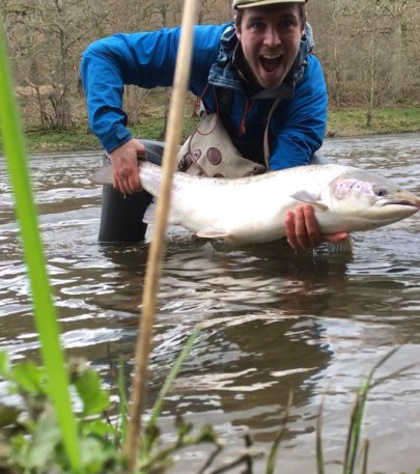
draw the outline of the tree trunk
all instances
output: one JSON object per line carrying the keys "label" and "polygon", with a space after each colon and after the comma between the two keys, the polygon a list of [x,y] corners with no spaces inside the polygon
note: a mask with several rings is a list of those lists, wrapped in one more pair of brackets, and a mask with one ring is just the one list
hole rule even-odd
{"label": "tree trunk", "polygon": [[341,15],[340,0],[335,0],[333,6],[332,16],[333,32],[333,43],[334,47],[333,51],[334,65],[334,99],[336,107],[340,107],[342,105],[341,92],[342,85],[341,82],[342,77],[341,72],[341,66],[339,58],[340,54],[338,46],[339,32],[340,28],[338,19]]}
{"label": "tree trunk", "polygon": [[402,69],[403,56],[402,25],[403,20],[402,15],[402,9],[401,5],[397,5],[394,11],[393,18],[394,28],[392,34],[392,52],[393,50],[391,66],[392,67],[391,74],[391,87],[394,104],[401,101],[402,95],[403,78]]}
{"label": "tree trunk", "polygon": [[371,33],[371,37],[369,49],[369,76],[370,80],[369,97],[367,114],[366,121],[366,125],[369,129],[371,126],[374,112],[375,102],[375,91],[376,87],[375,82],[376,58],[376,34],[375,27]]}

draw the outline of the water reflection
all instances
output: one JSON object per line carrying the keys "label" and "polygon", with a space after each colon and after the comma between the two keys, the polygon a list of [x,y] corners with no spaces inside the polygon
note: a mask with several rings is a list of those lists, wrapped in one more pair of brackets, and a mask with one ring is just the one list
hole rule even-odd
{"label": "water reflection", "polygon": [[[244,426],[250,427],[258,445],[264,446],[275,437],[290,390],[295,396],[281,457],[285,473],[314,472],[314,428],[321,398],[325,397],[324,441],[330,472],[342,471],[335,461],[340,460],[354,391],[375,362],[394,344],[405,345],[381,372],[383,376],[420,358],[420,269],[418,253],[419,217],[415,216],[379,230],[354,235],[354,256],[319,251],[315,254],[297,255],[277,244],[236,249],[190,241],[170,241],[161,283],[154,349],[151,356],[150,406],[176,356],[196,324],[205,321],[204,328],[166,403],[162,424],[169,439],[173,434],[172,421],[177,412],[198,423],[212,422],[229,443],[228,454],[243,443],[238,436]],[[131,370],[148,249],[146,245],[118,246],[97,244],[101,190],[90,185],[86,177],[102,162],[99,154],[89,153],[77,155],[37,156],[32,158],[31,167],[44,244],[61,325],[63,342],[70,354],[83,356],[108,376],[110,366],[122,358],[127,364],[127,375]],[[413,472],[420,464],[418,457],[420,368],[413,368],[409,373],[393,376],[375,389],[369,402],[366,432],[372,440],[371,467],[384,472]],[[0,349],[6,349],[13,358],[38,357],[38,343],[33,325],[28,287],[3,159],[0,163]],[[418,135],[328,140],[323,152],[337,162],[373,169],[381,168],[381,172],[413,192],[420,192],[419,139]],[[201,464],[204,448],[184,456],[192,466]]]}

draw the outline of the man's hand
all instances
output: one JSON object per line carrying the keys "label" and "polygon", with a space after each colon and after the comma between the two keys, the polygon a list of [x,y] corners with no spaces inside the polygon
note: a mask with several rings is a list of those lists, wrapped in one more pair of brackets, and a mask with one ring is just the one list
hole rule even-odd
{"label": "man's hand", "polygon": [[336,243],[349,237],[348,233],[342,232],[334,234],[322,235],[319,228],[315,215],[314,208],[310,205],[305,204],[298,207],[292,211],[289,211],[286,216],[285,223],[287,241],[292,248],[296,251],[301,251],[317,247],[323,242],[327,241],[332,243]]}
{"label": "man's hand", "polygon": [[145,148],[142,143],[135,139],[131,139],[123,145],[114,150],[110,154],[113,172],[113,187],[124,194],[130,194],[140,190],[141,186],[138,170],[138,159],[145,159]]}

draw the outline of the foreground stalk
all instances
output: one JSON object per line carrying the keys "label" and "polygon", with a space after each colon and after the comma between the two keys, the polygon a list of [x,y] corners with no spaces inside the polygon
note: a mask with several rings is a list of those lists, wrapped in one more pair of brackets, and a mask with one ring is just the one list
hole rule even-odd
{"label": "foreground stalk", "polygon": [[165,250],[165,238],[170,202],[170,196],[173,174],[176,167],[176,157],[181,139],[184,121],[184,108],[191,66],[193,35],[193,29],[198,13],[198,0],[185,0],[181,35],[170,107],[163,159],[163,177],[157,204],[156,226],[154,237],[149,250],[143,297],[143,308],[142,315],[139,321],[138,337],[136,346],[135,367],[131,403],[129,429],[124,453],[128,456],[130,471],[134,473],[139,448],[141,427],[141,415],[144,409],[145,403],[147,375],[149,358],[151,350],[156,308],[156,302],[163,257]]}
{"label": "foreground stalk", "polygon": [[30,279],[35,319],[41,345],[41,351],[48,379],[48,392],[53,404],[60,427],[66,452],[74,472],[79,472],[81,466],[76,424],[72,409],[69,392],[69,380],[59,337],[59,330],[48,277],[38,224],[37,214],[32,193],[23,138],[10,70],[8,64],[2,23],[0,21],[0,125],[15,202],[15,207],[19,223],[28,275]]}

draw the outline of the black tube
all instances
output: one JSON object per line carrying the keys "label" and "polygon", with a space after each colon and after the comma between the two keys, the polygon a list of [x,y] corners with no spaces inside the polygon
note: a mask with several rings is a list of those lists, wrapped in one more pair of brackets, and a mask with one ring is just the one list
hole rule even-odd
{"label": "black tube", "polygon": [[[99,242],[107,243],[128,242],[138,242],[144,240],[145,231],[147,226],[142,220],[145,212],[152,199],[151,195],[145,191],[141,191],[130,195],[124,195],[112,187],[112,185],[104,185],[102,195],[102,207],[99,234],[98,238]],[[151,140],[141,140],[146,149],[146,160],[150,161],[156,164],[161,165],[164,143]],[[109,158],[105,155],[104,163],[109,164]]]}

